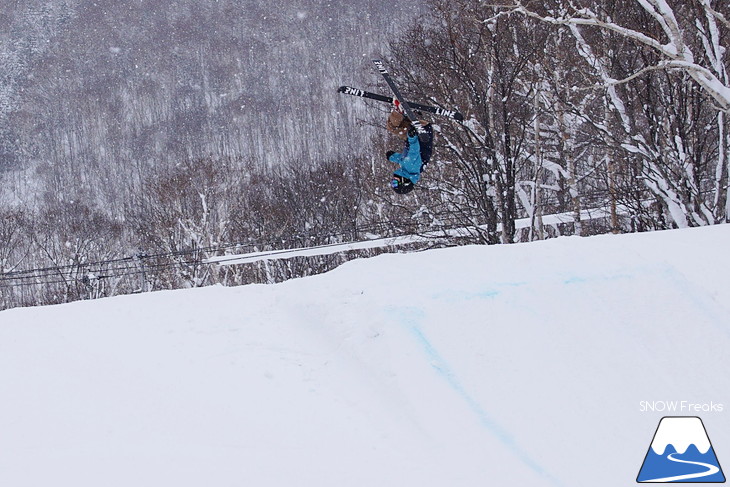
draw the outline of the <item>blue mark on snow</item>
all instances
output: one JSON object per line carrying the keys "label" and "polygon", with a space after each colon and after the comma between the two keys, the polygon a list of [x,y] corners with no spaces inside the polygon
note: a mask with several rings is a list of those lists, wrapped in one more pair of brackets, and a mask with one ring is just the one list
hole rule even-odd
{"label": "blue mark on snow", "polygon": [[432,298],[450,302],[478,300],[493,299],[503,294],[503,291],[513,288],[521,287],[527,285],[527,282],[519,281],[521,282],[489,282],[487,289],[476,291],[471,290],[473,289],[451,290],[443,291],[432,295]]}
{"label": "blue mark on snow", "polygon": [[563,279],[563,284],[568,285],[592,283],[609,282],[624,280],[630,280],[635,277],[633,275],[626,273],[615,273],[617,274],[600,275],[596,275],[574,276]]}
{"label": "blue mark on snow", "polygon": [[466,390],[452,370],[415,321],[416,317],[422,317],[423,313],[416,309],[410,308],[397,310],[403,324],[408,328],[428,357],[430,365],[465,402],[478,418],[480,423],[487,429],[524,464],[533,471],[546,479],[555,486],[563,485],[549,474],[544,468],[519,446],[513,437],[488,414],[474,397]]}
{"label": "blue mark on snow", "polygon": [[684,274],[680,270],[668,264],[664,270],[664,276],[669,279],[682,296],[692,302],[695,309],[702,313],[705,317],[710,322],[726,335],[730,336],[730,330],[727,325],[727,321],[728,309],[720,302],[714,299],[708,291],[703,289],[692,281]]}
{"label": "blue mark on snow", "polygon": [[587,275],[566,277],[562,281],[564,285],[588,285],[625,280],[640,280],[651,283],[651,279],[660,279],[663,284],[667,284],[678,292],[683,300],[687,300],[693,304],[694,308],[726,335],[730,336],[730,328],[727,324],[728,308],[721,302],[715,300],[709,292],[691,280],[677,268],[668,263],[661,265],[643,266],[604,275]]}
{"label": "blue mark on snow", "polygon": [[[466,391],[452,371],[438,352],[417,325],[411,325],[410,330],[428,356],[430,364],[447,382],[453,390],[461,396],[477,416],[482,424],[493,432],[503,444],[514,445],[514,441],[510,435],[505,431],[488,415],[474,398]],[[535,466],[538,471],[543,472],[539,467]]]}

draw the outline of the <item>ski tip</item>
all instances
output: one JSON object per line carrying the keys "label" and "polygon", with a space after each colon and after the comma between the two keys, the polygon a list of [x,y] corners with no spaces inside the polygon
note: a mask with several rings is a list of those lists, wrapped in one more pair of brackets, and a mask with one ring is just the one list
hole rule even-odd
{"label": "ski tip", "polygon": [[373,59],[373,62],[381,74],[388,74],[388,72],[382,60],[378,59]]}
{"label": "ski tip", "polygon": [[342,85],[344,86],[340,86],[337,90],[338,93],[344,93],[348,88],[349,87]]}

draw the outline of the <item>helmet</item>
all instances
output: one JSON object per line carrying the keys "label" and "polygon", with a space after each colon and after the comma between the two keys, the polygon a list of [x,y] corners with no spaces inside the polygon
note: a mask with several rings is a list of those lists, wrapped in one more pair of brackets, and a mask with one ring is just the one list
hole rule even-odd
{"label": "helmet", "polygon": [[406,194],[413,190],[414,186],[413,182],[409,179],[405,177],[394,174],[392,179],[390,183],[391,188],[398,194]]}

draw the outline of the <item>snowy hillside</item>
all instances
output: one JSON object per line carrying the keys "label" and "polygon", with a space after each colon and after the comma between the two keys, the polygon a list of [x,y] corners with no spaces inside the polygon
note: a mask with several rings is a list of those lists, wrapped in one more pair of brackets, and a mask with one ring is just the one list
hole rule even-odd
{"label": "snowy hillside", "polygon": [[[128,296],[51,307],[0,311],[0,485],[17,487],[306,486],[612,486],[633,484],[662,415],[701,416],[721,464],[730,464],[730,431],[727,417],[730,404],[730,225],[636,235],[571,238],[508,246],[458,248],[353,261],[328,274],[270,286],[218,287]],[[687,401],[675,412],[642,412],[641,401]],[[724,405],[724,412],[701,410],[709,403]]]}

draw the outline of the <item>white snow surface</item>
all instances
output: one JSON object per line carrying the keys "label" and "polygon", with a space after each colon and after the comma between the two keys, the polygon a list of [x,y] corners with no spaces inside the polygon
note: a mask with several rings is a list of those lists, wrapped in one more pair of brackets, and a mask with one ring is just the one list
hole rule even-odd
{"label": "white snow surface", "polygon": [[730,225],[644,234],[557,239],[531,244],[462,247],[352,261],[327,274],[277,284],[170,291],[0,312],[0,485],[12,487],[363,486],[612,486],[633,484],[663,412],[640,412],[640,401],[684,400],[725,405],[724,411],[686,414],[702,417],[721,463],[730,452],[730,260]]}

